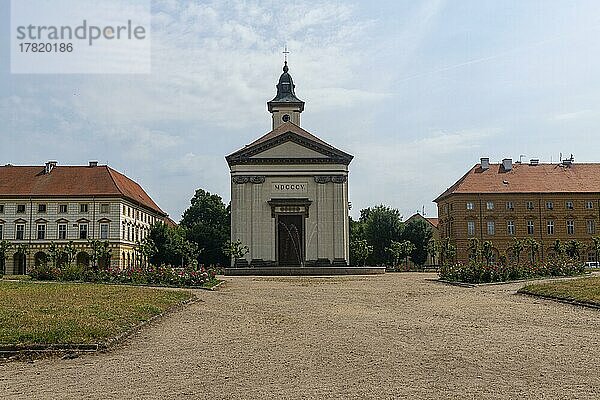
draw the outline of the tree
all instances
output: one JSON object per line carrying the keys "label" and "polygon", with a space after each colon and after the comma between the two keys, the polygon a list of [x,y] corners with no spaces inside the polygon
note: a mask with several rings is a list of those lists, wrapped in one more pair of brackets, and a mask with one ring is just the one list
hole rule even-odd
{"label": "tree", "polygon": [[386,249],[390,247],[392,241],[401,241],[403,228],[403,224],[401,220],[401,215],[399,211],[384,205],[379,205],[372,208],[361,210],[361,216],[360,220],[363,224],[364,234],[364,239],[366,239],[369,245],[373,247],[373,251],[368,260],[373,265],[389,264],[391,261],[390,254]]}
{"label": "tree", "polygon": [[530,262],[533,263],[535,262],[535,258],[537,251],[539,247],[539,243],[534,239],[530,237],[528,237],[524,239],[524,247],[529,249]]}
{"label": "tree", "polygon": [[407,240],[405,240],[400,242],[392,240],[390,246],[386,250],[390,253],[391,257],[391,266],[395,268],[399,263],[400,259],[407,261],[408,256],[415,250],[414,244]]}
{"label": "tree", "polygon": [[516,262],[518,266],[520,263],[520,256],[524,249],[524,241],[515,237],[513,237],[512,242],[509,246],[509,250],[513,253],[511,254],[516,258]]}
{"label": "tree", "polygon": [[64,251],[67,256],[67,260],[69,265],[71,265],[74,261],[77,253],[77,249],[75,246],[73,241],[69,241],[67,245],[65,245],[64,250]]}
{"label": "tree", "polygon": [[104,262],[108,261],[108,265],[112,254],[112,250],[110,248],[110,244],[106,239],[105,241],[94,239],[89,239],[88,241],[90,248],[90,259],[93,269],[97,271],[99,262]]}
{"label": "tree", "polygon": [[227,241],[223,248],[223,253],[230,257],[233,265],[236,259],[237,260],[242,258],[249,252],[249,248],[241,242],[241,240],[234,241],[236,242]]}
{"label": "tree", "polygon": [[350,242],[350,252],[351,264],[360,265],[364,266],[367,259],[373,250],[373,246],[368,245],[368,242],[364,239],[360,240],[356,239]]}
{"label": "tree", "polygon": [[0,275],[4,273],[5,271],[6,260],[8,251],[12,248],[12,244],[9,241],[5,240],[0,240]]}
{"label": "tree", "polygon": [[414,248],[409,255],[414,263],[422,267],[427,262],[428,250],[428,245],[432,237],[433,232],[426,221],[422,220],[417,220],[405,224],[402,236],[403,239],[409,241],[413,244]]}
{"label": "tree", "polygon": [[443,240],[439,241],[438,245],[439,249],[438,251],[440,255],[441,261],[442,266],[452,262],[455,260],[456,252],[456,246],[450,242],[450,238],[444,238]]}
{"label": "tree", "polygon": [[481,247],[481,253],[486,262],[486,265],[490,265],[494,254],[493,245],[491,241],[484,241]]}
{"label": "tree", "polygon": [[230,237],[230,208],[224,204],[220,196],[198,189],[191,201],[191,206],[185,211],[180,225],[185,228],[187,239],[197,245],[199,249],[202,249],[200,262],[207,264],[227,264],[228,260],[228,256],[223,252],[223,247]]}
{"label": "tree", "polygon": [[184,266],[192,262],[196,262],[199,252],[196,244],[186,239],[186,230],[180,227],[171,227],[161,222],[157,222],[151,226],[148,234],[138,247],[138,252],[144,256],[153,265],[177,265]]}
{"label": "tree", "polygon": [[480,243],[478,238],[470,238],[468,242],[468,246],[469,258],[474,261],[476,262],[479,260],[479,256],[481,255]]}
{"label": "tree", "polygon": [[592,237],[592,248],[595,252],[596,257],[596,261],[600,260],[599,256],[600,254],[600,236],[596,236]]}
{"label": "tree", "polygon": [[571,240],[566,243],[564,248],[566,253],[571,259],[575,260],[579,260],[580,258],[581,252],[584,248],[584,244],[577,240]]}

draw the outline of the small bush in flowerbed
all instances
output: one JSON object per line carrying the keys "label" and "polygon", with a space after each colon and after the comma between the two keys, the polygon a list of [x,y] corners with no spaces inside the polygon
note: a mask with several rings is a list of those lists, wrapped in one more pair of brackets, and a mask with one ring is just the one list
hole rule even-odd
{"label": "small bush in flowerbed", "polygon": [[126,269],[111,268],[103,269],[97,269],[74,265],[67,265],[60,268],[41,265],[34,268],[30,273],[32,278],[38,280],[73,281],[80,281],[98,283],[109,283],[132,284],[185,287],[213,285],[217,283],[215,269],[202,266],[191,266],[183,268],[175,268],[168,266],[161,266],[137,267]]}
{"label": "small bush in flowerbed", "polygon": [[457,263],[450,265],[445,265],[440,267],[439,274],[440,279],[451,281],[470,283],[483,283],[498,282],[554,276],[574,276],[583,274],[585,271],[584,264],[575,260],[554,259],[549,261],[544,264],[535,264],[531,263],[523,264],[491,264],[475,261],[471,261],[467,263]]}

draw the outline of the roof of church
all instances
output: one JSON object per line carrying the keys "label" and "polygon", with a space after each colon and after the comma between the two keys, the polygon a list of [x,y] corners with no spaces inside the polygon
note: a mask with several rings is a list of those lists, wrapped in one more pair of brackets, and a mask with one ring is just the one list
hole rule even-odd
{"label": "roof of church", "polygon": [[289,121],[279,126],[271,131],[267,133],[253,142],[244,147],[248,147],[256,145],[267,141],[282,134],[289,132],[292,132],[307,139],[314,141],[328,147],[335,148],[319,138],[295,124]]}
{"label": "roof of church", "polygon": [[44,166],[19,166],[8,165],[0,167],[0,196],[4,197],[15,196],[112,196],[124,197],[163,215],[167,215],[150,197],[139,184],[108,166],[56,166],[46,173]]}
{"label": "roof of church", "polygon": [[535,164],[513,163],[511,170],[505,170],[501,164],[490,164],[488,169],[482,169],[481,164],[477,164],[435,200],[436,202],[452,194],[493,193],[600,193],[600,163],[543,164]]}
{"label": "roof of church", "polygon": [[277,90],[277,94],[272,100],[267,103],[270,111],[271,109],[272,103],[292,103],[299,104],[303,109],[304,103],[302,100],[298,99],[295,93],[295,86],[292,78],[288,71],[287,60],[284,64],[283,71],[282,75],[280,76],[278,84],[276,86]]}
{"label": "roof of church", "polygon": [[[353,156],[338,149],[298,126],[293,123],[288,121],[277,127],[241,149],[227,156],[226,159],[230,165],[242,162],[252,156],[289,140],[294,141],[306,147],[311,148],[330,157],[310,161],[317,162],[337,162],[347,164],[352,160]],[[255,162],[268,162],[273,160],[265,159],[253,160]]]}

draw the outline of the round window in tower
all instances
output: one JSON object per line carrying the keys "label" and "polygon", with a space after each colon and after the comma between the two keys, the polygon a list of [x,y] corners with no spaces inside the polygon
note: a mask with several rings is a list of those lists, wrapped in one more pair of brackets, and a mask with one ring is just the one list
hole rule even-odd
{"label": "round window in tower", "polygon": [[290,115],[286,114],[285,113],[282,117],[283,122],[287,122],[290,121]]}

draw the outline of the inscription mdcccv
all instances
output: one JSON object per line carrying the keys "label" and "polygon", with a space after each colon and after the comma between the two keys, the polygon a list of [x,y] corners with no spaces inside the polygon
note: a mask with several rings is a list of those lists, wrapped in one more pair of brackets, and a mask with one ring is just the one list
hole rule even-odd
{"label": "inscription mdcccv", "polygon": [[302,182],[300,183],[272,183],[272,191],[279,193],[307,193],[308,182]]}

